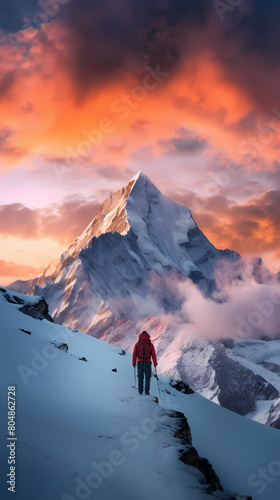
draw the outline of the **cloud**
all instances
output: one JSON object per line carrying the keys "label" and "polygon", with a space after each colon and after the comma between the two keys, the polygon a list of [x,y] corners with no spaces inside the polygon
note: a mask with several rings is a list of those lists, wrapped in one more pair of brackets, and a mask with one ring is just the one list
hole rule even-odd
{"label": "cloud", "polygon": [[279,218],[280,202],[280,191],[276,190],[270,190],[262,195],[254,197],[242,204],[234,204],[230,206],[225,203],[222,214],[219,210],[219,197],[214,197],[209,204],[209,209],[212,213],[212,215],[216,215],[216,222],[213,231],[219,234],[225,230],[235,249],[242,253],[256,253],[279,248],[280,244],[280,222]]}
{"label": "cloud", "polygon": [[131,126],[131,130],[132,130],[138,133],[142,133],[144,132],[146,127],[149,123],[149,121],[144,119],[137,119]]}
{"label": "cloud", "polygon": [[[104,165],[102,166],[95,166],[94,169],[94,175],[98,176],[103,179],[110,180],[126,182],[127,178],[131,178],[135,175],[133,171],[132,170],[128,168],[123,171],[119,170],[113,165]],[[117,145],[116,147],[117,151],[115,152],[119,152],[122,148],[122,146],[120,146],[120,150]],[[113,150],[112,148],[111,151]]]}
{"label": "cloud", "polygon": [[63,243],[67,244],[72,243],[74,239],[78,237],[97,214],[100,208],[100,204],[92,201],[87,201],[82,198],[75,198],[69,197],[69,199],[64,201],[61,205],[55,204],[47,208],[40,211],[40,235],[44,237],[49,236],[58,240]]}
{"label": "cloud", "polygon": [[[22,157],[25,152],[23,148],[20,148],[14,145],[12,141],[15,137],[16,133],[16,131],[11,129],[8,127],[2,127],[0,130],[0,156],[13,157]],[[1,94],[1,85],[0,87],[0,96]]]}
{"label": "cloud", "polygon": [[176,202],[186,206],[190,209],[195,220],[204,233],[216,247],[233,249],[242,255],[254,255],[261,256],[269,253],[272,258],[271,266],[279,265],[280,231],[280,221],[279,217],[280,209],[280,190],[269,190],[258,196],[254,196],[242,203],[238,203],[221,194],[209,196],[203,196],[190,190],[183,190],[180,194],[169,190],[167,194]]}
{"label": "cloud", "polygon": [[[63,23],[68,33],[66,42],[68,47],[68,60],[67,69],[70,73],[80,98],[93,88],[97,88],[113,81],[120,80],[128,73],[137,80],[148,64],[154,67],[159,64],[163,70],[168,71],[173,69],[179,58],[179,46],[173,38],[173,29],[168,22],[172,8],[168,3],[164,7],[159,0],[152,2],[145,0],[141,2],[124,0],[120,0],[117,7],[113,0],[109,0],[105,3],[97,1],[84,0],[80,2],[70,2]],[[174,17],[173,23],[177,22]]]}
{"label": "cloud", "polygon": [[[235,8],[233,12],[228,14],[226,21],[221,24],[212,3],[207,0],[193,1],[177,0],[176,2],[155,0],[155,1],[120,0],[117,7],[113,0],[104,2],[87,0],[73,1],[61,7],[58,16],[39,31],[36,37],[44,53],[55,57],[71,80],[77,100],[83,100],[89,92],[118,80],[122,80],[128,73],[132,79],[137,80],[147,65],[154,67],[159,64],[164,71],[169,71],[174,78],[183,65],[187,65],[193,72],[193,59],[199,60],[206,51],[211,51],[227,79],[246,91],[258,106],[268,102],[277,105],[277,84],[271,76],[278,57],[279,47],[279,32],[274,22],[278,17],[280,9],[276,2],[269,1],[264,8],[260,0],[251,5],[251,13],[245,12],[242,6]],[[54,24],[58,38],[51,43],[51,38],[46,34],[55,29],[50,24]],[[59,30],[63,32],[63,38],[59,37]],[[193,75],[194,80],[199,66]]]}
{"label": "cloud", "polygon": [[272,338],[280,338],[280,312],[279,308],[280,298],[280,284],[275,281],[272,283],[260,284],[256,283],[251,275],[240,280],[231,283],[221,289],[218,295],[219,299],[222,296],[226,297],[226,301],[222,301],[215,302],[205,297],[195,285],[189,282],[178,285],[181,292],[186,298],[183,308],[183,313],[190,324],[186,326],[188,330],[213,341],[229,338],[240,340],[265,337]]}
{"label": "cloud", "polygon": [[[275,47],[279,45],[279,34],[274,22],[279,9],[274,2],[268,2],[264,15],[262,4],[258,1],[246,13],[243,4],[229,13],[224,23],[220,23],[212,2],[204,0],[148,1],[120,0],[117,8],[115,1],[72,0],[60,7],[59,14],[43,25],[16,48],[2,38],[0,49],[0,70],[2,77],[0,88],[2,99],[0,110],[3,121],[9,129],[16,123],[18,131],[16,156],[42,151],[58,157],[65,155],[67,146],[76,147],[86,139],[82,131],[96,129],[102,119],[112,116],[115,128],[114,135],[125,138],[129,149],[135,146],[134,135],[145,127],[146,122],[151,123],[144,141],[152,140],[156,145],[159,138],[164,137],[166,150],[170,153],[193,154],[199,155],[207,146],[204,138],[238,156],[238,143],[247,139],[244,135],[266,124],[265,117],[271,114],[278,101],[278,85],[275,76],[278,65]],[[158,66],[170,74],[162,87],[149,91],[144,101],[133,103],[137,107],[129,109],[129,118],[123,123],[111,109],[112,102],[127,95],[143,81],[147,65],[154,69]],[[188,123],[200,133],[193,136],[183,135]],[[93,149],[94,162],[100,161],[98,147]],[[183,128],[172,137],[172,130],[181,123]],[[13,16],[14,9],[4,6],[3,11]],[[254,25],[255,20],[257,25],[262,23],[259,38]],[[31,16],[36,7],[31,2],[28,6]],[[167,120],[159,120],[163,110]],[[20,32],[22,40],[28,29]],[[15,28],[19,25],[14,17]],[[263,152],[268,155],[269,147]]]}
{"label": "cloud", "polygon": [[271,339],[280,337],[280,282],[256,259],[241,259],[237,262],[220,261],[217,266],[215,275],[216,289],[212,298],[206,297],[200,289],[191,280],[184,278],[173,271],[164,276],[160,276],[153,271],[146,280],[147,294],[145,298],[126,296],[115,296],[110,306],[113,313],[118,317],[125,317],[135,322],[149,316],[160,319],[175,327],[176,331],[198,335],[212,341],[216,341],[231,338],[239,340],[266,338]]}
{"label": "cloud", "polygon": [[51,237],[66,245],[70,244],[75,238],[79,236],[90,222],[97,214],[100,208],[100,204],[96,202],[88,201],[81,197],[75,197],[71,196],[60,204],[54,204],[42,209],[31,209],[19,203],[0,206],[0,234],[17,236],[26,239]]}
{"label": "cloud", "polygon": [[22,204],[18,203],[9,204],[0,206],[0,233],[4,235],[15,235],[19,236],[23,238],[32,238],[38,234],[39,223],[38,218],[38,212],[27,207]]}
{"label": "cloud", "polygon": [[6,149],[10,140],[10,138],[14,135],[14,131],[13,131],[7,127],[2,127],[2,129],[0,129],[0,149]]}
{"label": "cloud", "polygon": [[203,138],[198,135],[195,131],[188,130],[183,127],[181,127],[175,130],[176,136],[169,139],[159,139],[159,144],[167,154],[176,154],[185,155],[183,154],[191,155],[202,152],[208,145],[207,141]]}
{"label": "cloud", "polygon": [[[0,260],[0,276],[6,277],[5,278],[5,282],[8,277],[10,277],[9,278],[21,276],[21,279],[26,279],[33,278],[39,274],[42,270],[41,268],[37,268],[32,266],[25,265],[21,265],[14,262],[4,261],[6,260]],[[2,280],[0,284],[3,284]]]}
{"label": "cloud", "polygon": [[221,23],[213,6],[208,0],[155,1],[120,0],[117,7],[113,0],[105,2],[83,0],[78,2],[72,0],[65,8],[62,22],[68,33],[65,39],[67,47],[67,69],[70,73],[80,98],[93,87],[96,88],[120,78],[128,72],[135,77],[148,64],[154,67],[159,64],[174,76],[180,70],[182,63],[187,64],[195,57],[199,64],[199,59],[205,51],[211,51],[227,79],[243,89],[257,106],[271,110],[278,102],[278,80],[272,77],[278,58],[280,43],[279,29],[275,20],[279,17],[280,7],[278,2],[270,0],[264,5],[262,0],[256,0],[247,7],[243,5],[237,7],[226,16],[225,22]]}
{"label": "cloud", "polygon": [[3,76],[1,80],[0,87],[0,97],[6,96],[12,88],[15,83],[16,79],[15,69],[10,71],[7,71]]}

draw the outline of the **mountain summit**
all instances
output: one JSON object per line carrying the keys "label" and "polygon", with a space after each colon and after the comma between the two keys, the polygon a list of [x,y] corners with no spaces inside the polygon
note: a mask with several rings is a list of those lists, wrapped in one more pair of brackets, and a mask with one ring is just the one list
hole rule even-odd
{"label": "mountain summit", "polygon": [[[92,239],[106,233],[118,233],[122,235],[126,235],[130,229],[141,239],[147,234],[147,225],[151,224],[157,234],[159,229],[163,234],[158,234],[161,240],[167,242],[171,243],[170,237],[170,233],[179,232],[183,222],[183,232],[196,225],[192,219],[190,211],[185,207],[181,207],[182,217],[185,219],[180,221],[179,205],[164,196],[144,173],[141,170],[128,184],[127,186],[109,194],[105,200],[98,214],[91,222],[82,234],[74,242],[63,255],[64,259],[67,256],[76,257],[79,253]],[[182,234],[182,240],[186,239],[184,234]],[[175,253],[172,247],[170,252]]]}

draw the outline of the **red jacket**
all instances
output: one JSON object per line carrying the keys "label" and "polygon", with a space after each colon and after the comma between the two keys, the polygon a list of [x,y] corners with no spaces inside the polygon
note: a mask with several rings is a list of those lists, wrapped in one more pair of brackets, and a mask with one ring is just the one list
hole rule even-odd
{"label": "red jacket", "polygon": [[[139,357],[139,341],[135,344],[133,354],[132,364],[135,368],[136,362],[143,361],[143,358]],[[157,366],[157,361],[155,349],[153,343],[150,341],[150,356],[144,361],[151,362],[151,355],[153,360],[154,366]],[[148,333],[141,333],[139,336],[140,343],[142,338],[144,341],[150,340],[150,336]]]}

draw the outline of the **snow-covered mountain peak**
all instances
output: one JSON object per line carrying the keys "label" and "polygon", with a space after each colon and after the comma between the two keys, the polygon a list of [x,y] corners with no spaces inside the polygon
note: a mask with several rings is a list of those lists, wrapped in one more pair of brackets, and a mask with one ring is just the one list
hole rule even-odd
{"label": "snow-covered mountain peak", "polygon": [[[152,291],[155,285],[154,280],[174,273],[182,278],[190,278],[209,294],[214,287],[214,271],[216,262],[222,259],[235,260],[239,257],[235,252],[218,250],[209,241],[196,225],[189,209],[164,196],[148,177],[141,170],[127,185],[108,195],[96,216],[82,233],[61,256],[59,260],[50,264],[41,275],[28,284],[22,283],[15,283],[16,291],[27,291],[37,294],[41,294],[49,300],[52,314],[64,317],[59,320],[66,321],[67,308],[74,306],[78,315],[84,318],[80,328],[87,332],[94,315],[98,313],[102,301],[108,304],[108,299],[117,296],[127,297],[135,294],[144,298]],[[75,298],[77,293],[82,301],[82,289],[85,290],[86,304],[90,309],[90,314],[81,312]],[[176,300],[163,298],[161,304],[166,311],[171,307],[178,307]],[[57,297],[54,292],[53,287],[57,290]],[[67,320],[73,316],[71,312]]]}
{"label": "snow-covered mountain peak", "polygon": [[131,179],[130,183],[133,183],[131,190],[131,191],[135,188],[137,187],[138,189],[143,190],[143,195],[147,187],[156,191],[160,193],[159,189],[158,189],[148,176],[141,170]]}
{"label": "snow-covered mountain peak", "polygon": [[142,170],[141,170],[133,177],[132,181],[135,181],[136,182],[139,178],[144,177],[148,179],[146,175],[144,174]]}
{"label": "snow-covered mountain peak", "polygon": [[[137,236],[141,235],[141,241],[144,246],[146,246],[145,240],[150,239],[152,233],[155,237],[155,242],[156,246],[160,241],[168,242],[169,252],[174,253],[174,244],[182,241],[186,241],[186,235],[189,230],[197,227],[192,218],[190,210],[186,207],[180,206],[170,199],[163,195],[147,176],[141,171],[124,187],[109,194],[102,205],[98,214],[90,223],[84,231],[61,256],[61,262],[68,258],[75,259],[83,248],[87,248],[92,238],[108,233],[118,233],[125,236],[131,228]],[[54,269],[53,265],[48,267],[44,273],[45,276],[53,273]]]}

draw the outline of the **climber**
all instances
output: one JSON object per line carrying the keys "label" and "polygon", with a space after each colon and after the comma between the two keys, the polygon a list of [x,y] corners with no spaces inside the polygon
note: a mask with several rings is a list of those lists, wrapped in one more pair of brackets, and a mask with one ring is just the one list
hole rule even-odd
{"label": "climber", "polygon": [[139,394],[143,394],[143,389],[144,373],[145,375],[145,394],[148,395],[150,394],[150,381],[152,372],[151,367],[152,362],[151,359],[151,355],[155,368],[157,365],[157,361],[155,349],[153,344],[150,339],[150,335],[144,330],[139,336],[139,341],[135,344],[133,354],[132,363],[133,367],[136,367],[136,361],[137,359],[137,364],[138,388]]}

